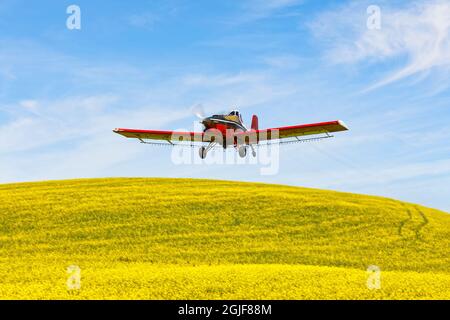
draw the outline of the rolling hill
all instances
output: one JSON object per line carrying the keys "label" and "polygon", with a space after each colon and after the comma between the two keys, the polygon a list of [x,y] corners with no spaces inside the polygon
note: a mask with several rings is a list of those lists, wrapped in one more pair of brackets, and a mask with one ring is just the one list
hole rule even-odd
{"label": "rolling hill", "polygon": [[[0,299],[7,299],[230,299],[450,299],[450,214],[416,205],[385,198],[277,185],[186,179],[121,179],[117,178],[58,181],[0,185]],[[381,268],[381,289],[369,290],[366,283],[370,274],[366,270],[371,264]],[[67,290],[68,266],[78,266],[81,271],[81,289]]]}

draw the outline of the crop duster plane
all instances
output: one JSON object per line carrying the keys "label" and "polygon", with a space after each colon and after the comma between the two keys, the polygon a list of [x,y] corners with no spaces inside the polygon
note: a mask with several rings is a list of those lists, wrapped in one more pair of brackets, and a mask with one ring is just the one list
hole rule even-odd
{"label": "crop duster plane", "polygon": [[[134,138],[139,140],[143,143],[154,144],[177,145],[194,147],[199,145],[199,155],[201,159],[205,159],[209,150],[210,150],[218,145],[224,149],[231,147],[235,148],[242,158],[246,157],[248,148],[250,148],[254,157],[256,156],[255,146],[273,144],[267,142],[272,141],[279,143],[290,143],[307,141],[333,137],[330,133],[348,130],[347,126],[340,120],[316,123],[288,126],[266,129],[259,129],[258,124],[258,117],[253,115],[250,130],[245,126],[239,111],[234,110],[227,114],[220,114],[207,117],[201,117],[201,122],[205,128],[200,132],[190,132],[115,128],[114,132],[128,138]],[[306,140],[303,136],[316,136]]]}

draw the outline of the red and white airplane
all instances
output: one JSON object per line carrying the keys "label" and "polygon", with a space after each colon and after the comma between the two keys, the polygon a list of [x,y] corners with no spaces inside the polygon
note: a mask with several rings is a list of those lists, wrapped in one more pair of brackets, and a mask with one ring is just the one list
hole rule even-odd
{"label": "red and white airplane", "polygon": [[300,138],[308,135],[318,135],[325,134],[326,136],[318,138],[332,137],[330,133],[348,130],[347,126],[340,120],[317,123],[297,125],[266,129],[262,130],[258,128],[258,117],[253,115],[250,130],[244,125],[241,114],[236,109],[227,114],[215,115],[201,119],[201,123],[205,126],[203,132],[190,132],[134,129],[117,128],[112,131],[126,137],[139,139],[142,143],[159,144],[163,143],[144,142],[147,140],[154,140],[165,141],[165,144],[176,145],[186,145],[193,146],[193,143],[200,143],[199,154],[202,159],[206,158],[207,152],[218,144],[224,148],[233,147],[239,152],[240,157],[245,157],[249,146],[252,150],[252,155],[256,157],[256,152],[254,146],[260,144],[261,141],[267,141],[272,140],[288,142],[300,142],[305,140]]}

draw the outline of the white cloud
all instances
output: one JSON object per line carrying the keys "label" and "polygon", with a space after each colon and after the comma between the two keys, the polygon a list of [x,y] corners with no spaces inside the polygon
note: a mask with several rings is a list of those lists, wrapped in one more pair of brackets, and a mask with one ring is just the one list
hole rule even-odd
{"label": "white cloud", "polygon": [[335,63],[344,63],[353,64],[365,62],[378,62],[400,57],[406,58],[406,62],[404,66],[385,77],[369,88],[369,90],[395,82],[405,78],[432,70],[437,67],[443,68],[447,73],[450,69],[450,2],[442,0],[435,1],[418,1],[408,4],[409,7],[393,8],[388,5],[381,5],[381,30],[369,30],[366,26],[367,15],[366,10],[368,2],[354,2],[343,8],[321,14],[311,25],[312,31],[325,42],[331,43],[330,48],[327,54],[327,59]]}

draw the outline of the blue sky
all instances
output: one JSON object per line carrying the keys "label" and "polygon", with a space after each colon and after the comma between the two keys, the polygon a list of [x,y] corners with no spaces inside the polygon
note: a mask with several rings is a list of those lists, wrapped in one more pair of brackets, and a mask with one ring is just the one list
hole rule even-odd
{"label": "blue sky", "polygon": [[[28,181],[84,177],[130,176],[190,177],[268,182],[387,196],[450,211],[450,125],[450,1],[335,1],[279,0],[203,1],[50,1],[0,0],[0,182]],[[321,142],[281,147],[280,173],[263,177],[257,165],[176,165],[171,162],[171,149],[146,146],[113,134],[111,130],[117,127],[164,129],[192,128],[195,120],[190,108],[200,102],[209,114],[238,107],[248,123],[252,114],[259,115],[261,127],[267,127],[343,119],[352,130]],[[76,3],[81,9],[81,30],[68,30],[66,7]],[[367,29],[367,6],[375,4],[381,8],[381,30]]]}

